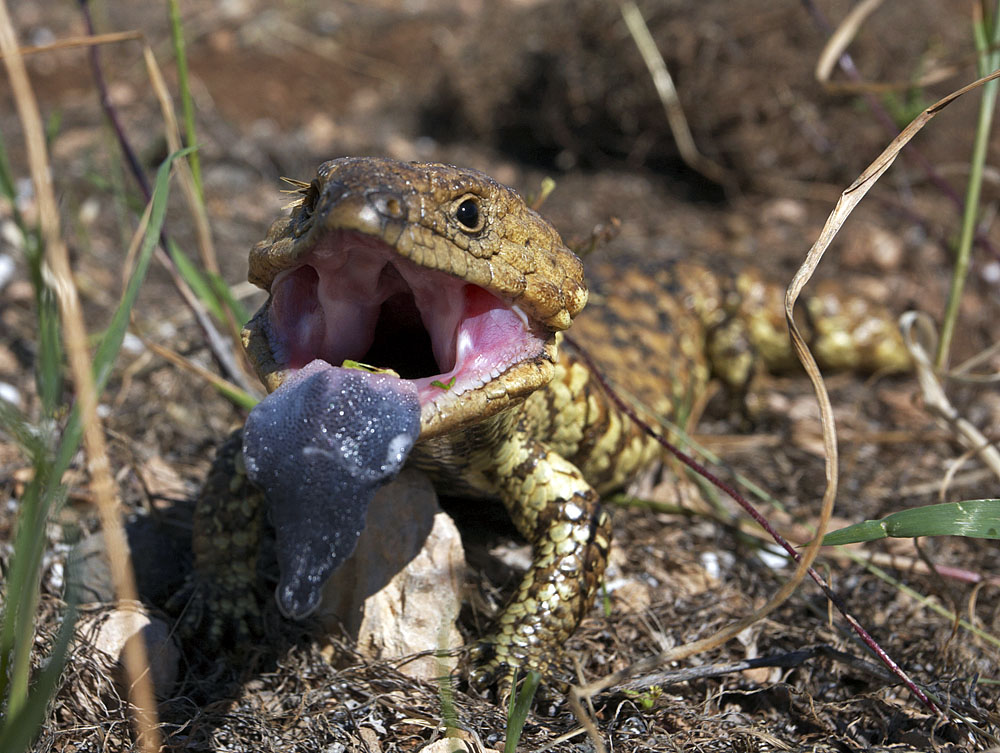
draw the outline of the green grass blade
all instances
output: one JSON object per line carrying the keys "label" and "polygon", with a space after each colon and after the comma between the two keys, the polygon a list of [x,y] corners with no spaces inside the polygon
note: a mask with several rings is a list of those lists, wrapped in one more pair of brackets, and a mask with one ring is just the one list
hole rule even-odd
{"label": "green grass blade", "polygon": [[[0,133],[0,193],[8,199],[14,207],[14,212],[18,211],[15,204],[16,192],[13,176],[6,150],[5,141]],[[20,214],[15,214],[15,220],[17,222]]]}
{"label": "green grass blade", "polygon": [[223,306],[216,294],[211,283],[205,273],[194,264],[172,239],[169,242],[169,252],[179,272],[198,298],[218,321],[225,321],[225,316]]}
{"label": "green grass blade", "polygon": [[222,385],[215,385],[218,392],[233,404],[248,411],[252,409],[261,401],[253,395],[239,388],[230,389],[229,387]]}
{"label": "green grass blade", "polygon": [[40,237],[37,230],[24,230],[25,254],[28,264],[30,277],[35,294],[38,328],[38,337],[37,366],[35,375],[44,414],[48,416],[54,415],[57,410],[62,392],[63,380],[63,354],[58,304],[55,294],[46,281],[43,269],[44,263]]}
{"label": "green grass blade", "polygon": [[42,258],[41,241],[38,229],[27,226],[17,207],[16,198],[16,189],[4,141],[0,134],[0,194],[7,198],[12,208],[13,219],[22,234],[24,250],[35,295],[38,315],[38,359],[39,367],[36,372],[37,386],[45,415],[53,416],[62,388],[62,354],[57,302],[53,293],[46,283],[42,271]]}
{"label": "green grass blade", "polygon": [[33,458],[40,456],[43,450],[44,445],[37,429],[30,423],[16,407],[0,397],[0,430],[17,443],[25,454]]}
{"label": "green grass blade", "polygon": [[982,499],[932,505],[899,511],[879,520],[868,520],[827,534],[822,541],[824,546],[867,542],[889,537],[902,538],[949,535],[991,539],[1000,539],[1000,499]]}
{"label": "green grass blade", "polygon": [[[946,309],[942,322],[935,362],[936,369],[944,369],[947,364],[952,339],[958,318],[962,295],[970,263],[971,251],[980,209],[980,200],[986,159],[988,154],[992,121],[1000,86],[1000,82],[993,80],[983,86],[966,191],[960,237],[956,248],[955,263]],[[977,66],[980,76],[984,76],[1000,66],[1000,50],[996,49],[1000,41],[1000,2],[996,2],[992,19],[984,18],[982,22],[974,24],[974,37],[978,54]],[[991,23],[992,29],[986,28]]]}
{"label": "green grass blade", "polygon": [[[15,440],[32,461],[35,475],[22,496],[19,519],[15,534],[15,544],[6,578],[2,620],[0,624],[0,703],[5,702],[7,715],[11,715],[26,708],[30,665],[30,651],[33,644],[33,620],[39,596],[39,578],[45,542],[45,530],[41,511],[48,508],[42,491],[48,489],[46,472],[47,444],[42,429],[32,426],[12,404],[0,400],[0,430]],[[36,296],[39,331],[38,366],[36,376],[44,413],[48,417],[54,415],[61,390],[61,364],[62,354],[56,301],[42,274],[41,242],[37,228],[28,227],[16,206],[16,190],[4,142],[0,136],[0,192],[9,200],[13,210],[13,218],[22,235],[25,255]],[[57,489],[48,491],[53,499],[60,493]]]}
{"label": "green grass blade", "polygon": [[508,710],[508,720],[504,748],[504,753],[515,753],[517,748],[532,701],[540,683],[541,677],[540,673],[532,671],[527,673],[524,682],[512,698]]}
{"label": "green grass blade", "polygon": [[70,604],[63,617],[63,621],[51,652],[43,669],[38,673],[30,695],[18,713],[8,715],[0,721],[0,751],[15,753],[29,750],[30,745],[36,736],[45,718],[49,701],[57,689],[76,622],[76,610],[74,605]]}
{"label": "green grass blade", "polygon": [[[168,0],[171,31],[171,35],[174,47],[185,130],[185,139],[188,146],[197,144],[195,125],[193,101],[190,90],[183,26],[181,21],[178,0]],[[190,153],[189,162],[192,175],[199,200],[204,204],[204,197],[200,166],[200,158],[197,150]]]}
{"label": "green grass blade", "polygon": [[241,325],[247,322],[250,318],[250,313],[243,305],[233,294],[228,284],[219,276],[209,271],[208,278],[216,295],[228,308],[232,313],[236,321]]}
{"label": "green grass blade", "polygon": [[54,487],[46,473],[48,466],[43,458],[35,461],[35,476],[27,486],[21,500],[20,512],[6,587],[6,596],[3,622],[0,626],[0,677],[4,678],[0,685],[7,702],[7,712],[11,717],[20,712],[26,702],[30,669],[30,653],[33,643],[33,621],[39,597],[39,581],[42,557],[45,546],[45,513],[51,500],[61,498],[61,490]]}
{"label": "green grass blade", "polygon": [[221,277],[198,267],[171,239],[169,243],[170,254],[182,276],[200,300],[218,321],[225,322],[225,309],[228,308],[233,314],[236,321],[242,324],[249,320],[249,313],[233,295],[229,287]]}
{"label": "green grass blade", "polygon": [[[149,223],[140,250],[135,268],[113,317],[98,347],[93,362],[95,389],[99,395],[106,385],[129,324],[129,316],[151,261],[153,252],[159,240],[167,206],[170,170],[173,161],[191,151],[191,148],[185,148],[170,155],[159,167],[154,187]],[[67,424],[55,461],[54,478],[60,478],[67,468],[80,443],[82,432],[78,407],[75,407]]]}

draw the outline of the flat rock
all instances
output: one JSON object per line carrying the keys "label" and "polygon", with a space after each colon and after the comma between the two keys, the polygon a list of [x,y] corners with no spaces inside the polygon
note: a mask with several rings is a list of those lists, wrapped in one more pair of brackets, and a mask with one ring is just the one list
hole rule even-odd
{"label": "flat rock", "polygon": [[113,663],[114,679],[123,687],[128,686],[123,657],[126,645],[130,640],[141,639],[145,641],[151,676],[157,695],[162,698],[167,697],[175,685],[179,672],[180,652],[170,632],[170,626],[164,621],[148,613],[139,603],[122,603],[117,606],[81,615],[76,627],[79,639],[106,655]]}
{"label": "flat rock", "polygon": [[[461,646],[463,642],[456,626],[464,582],[465,560],[460,535],[451,518],[441,511],[432,484],[423,473],[409,469],[377,492],[368,510],[365,526],[353,555],[329,579],[323,589],[323,601],[316,615],[327,630],[340,626],[357,642],[359,653],[373,659],[395,659],[426,651],[447,651]],[[454,669],[455,658],[428,656],[404,663],[399,670],[414,678],[433,679]]]}

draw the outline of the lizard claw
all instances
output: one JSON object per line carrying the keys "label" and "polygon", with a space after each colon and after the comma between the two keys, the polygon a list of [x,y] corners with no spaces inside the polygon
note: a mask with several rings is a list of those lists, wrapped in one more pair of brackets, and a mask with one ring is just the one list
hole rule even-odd
{"label": "lizard claw", "polygon": [[533,655],[521,647],[508,645],[503,642],[499,636],[491,636],[483,639],[474,646],[471,652],[470,659],[474,667],[469,674],[469,685],[478,692],[485,693],[494,688],[497,700],[506,705],[519,678],[523,678],[528,671],[538,672],[544,677],[548,676],[550,668],[550,661],[543,655]]}
{"label": "lizard claw", "polygon": [[168,612],[178,613],[177,631],[182,640],[189,643],[196,643],[200,650],[208,652],[222,648],[232,649],[247,645],[252,637],[262,633],[262,616],[257,596],[252,588],[248,589],[245,583],[233,584],[194,575],[189,577],[184,587],[171,597],[167,605]]}

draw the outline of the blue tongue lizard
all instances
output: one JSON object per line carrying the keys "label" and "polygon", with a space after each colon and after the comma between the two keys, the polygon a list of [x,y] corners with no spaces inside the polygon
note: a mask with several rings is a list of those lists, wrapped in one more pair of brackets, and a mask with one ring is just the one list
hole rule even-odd
{"label": "blue tongue lizard", "polygon": [[244,430],[243,449],[248,478],[265,492],[275,532],[280,577],[275,599],[285,616],[300,619],[310,614],[319,605],[322,586],[330,574],[352,554],[363,527],[368,506],[377,489],[398,474],[420,432],[420,407],[415,384],[391,375],[334,366],[316,359],[291,376],[251,411]]}

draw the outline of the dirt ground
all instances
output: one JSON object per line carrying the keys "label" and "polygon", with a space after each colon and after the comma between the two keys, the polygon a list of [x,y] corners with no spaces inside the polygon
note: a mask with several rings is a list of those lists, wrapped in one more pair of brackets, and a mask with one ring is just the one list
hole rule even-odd
{"label": "dirt ground", "polygon": [[[558,182],[542,211],[576,248],[615,218],[620,230],[586,261],[692,257],[714,264],[751,264],[787,281],[842,191],[922,107],[976,78],[970,2],[887,1],[869,18],[848,51],[861,78],[884,86],[851,91],[825,89],[813,75],[824,42],[854,4],[837,0],[795,3],[664,0],[637,3],[670,69],[696,145],[733,176],[725,189],[684,165],[650,77],[615,3],[592,0],[378,0],[366,2],[181,1],[207,204],[222,273],[251,311],[262,299],[245,284],[247,251],[288,203],[278,177],[308,179],[319,161],[353,153],[442,161],[478,168],[525,192],[535,192],[546,175]],[[724,646],[662,671],[766,658],[765,666],[682,681],[650,680],[657,690],[612,689],[594,698],[589,711],[608,750],[770,751],[982,750],[998,744],[998,661],[1000,557],[993,541],[943,538],[865,545],[898,586],[836,553],[823,554],[819,567],[869,633],[949,711],[940,719],[883,672],[813,585],[805,583],[780,610]],[[287,622],[243,664],[186,656],[178,683],[160,707],[166,750],[413,751],[442,736],[446,711],[440,687],[407,680],[392,666],[358,660],[333,668],[299,627]],[[726,500],[707,506],[697,485],[669,468],[632,492],[646,500],[685,506],[683,514],[618,507],[608,593],[569,643],[559,677],[588,682],[668,647],[700,639],[761,605],[790,574]],[[915,308],[941,320],[979,103],[971,94],[930,124],[851,218],[818,275],[881,298],[895,314]],[[103,114],[85,50],[32,55],[28,69],[44,115],[54,124],[50,150],[62,216],[91,332],[102,331],[119,296],[124,256],[141,201]],[[186,539],[192,504],[215,444],[245,417],[210,386],[130,339],[103,403],[115,474],[130,517],[154,519]],[[841,484],[835,526],[930,503],[997,496],[997,483],[924,409],[915,378],[839,375],[829,380],[841,437]],[[747,434],[719,399],[699,428],[727,478],[745,477],[772,495],[761,507],[793,541],[804,541],[823,492],[823,468],[812,392],[803,377],[763,377],[752,396],[753,428]],[[38,751],[126,751],[133,746],[124,710],[106,699],[114,689],[77,656],[37,746]],[[12,280],[0,283],[0,380],[29,415],[36,410],[33,301],[21,257],[9,240],[10,208],[0,203],[0,257],[16,261]],[[1000,237],[994,227],[999,185],[992,171],[985,184],[982,241],[975,250],[952,362],[958,364],[1000,339]],[[161,114],[146,75],[137,41],[100,49],[110,97],[145,170],[151,175],[167,151]],[[199,329],[163,270],[154,268],[136,307],[135,332],[216,370]],[[98,529],[78,460],[68,503],[54,522],[45,582],[47,615],[55,615],[66,549]],[[536,704],[522,736],[522,750],[593,750],[595,744],[555,687]],[[94,2],[98,31],[142,30],[177,93],[165,4]],[[86,32],[75,3],[9,2],[22,44],[35,46]],[[472,694],[457,677],[452,721],[472,747],[502,748],[506,714],[500,705]],[[946,388],[957,409],[995,441],[1000,431],[1000,397],[990,384],[950,382]],[[1,542],[6,559],[25,459],[0,435]],[[7,78],[0,78],[0,126],[29,215],[33,203]],[[193,224],[177,198],[166,224],[171,237],[194,254]],[[967,581],[929,576],[926,562],[963,569]],[[985,639],[939,613],[943,607],[986,632]],[[481,572],[468,576],[470,592],[487,593]],[[173,574],[151,576],[164,598]],[[948,75],[925,87],[920,78],[941,70]],[[489,616],[471,615],[468,636]],[[976,372],[997,372],[996,354]]]}

